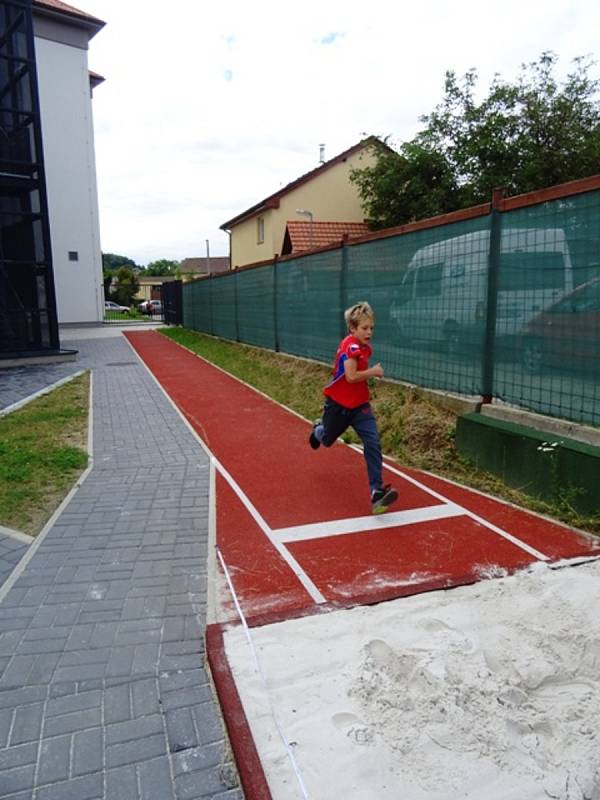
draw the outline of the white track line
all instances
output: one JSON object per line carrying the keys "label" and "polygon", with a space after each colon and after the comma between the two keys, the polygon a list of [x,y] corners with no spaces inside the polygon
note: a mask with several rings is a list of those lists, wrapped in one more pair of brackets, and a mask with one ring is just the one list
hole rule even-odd
{"label": "white track line", "polygon": [[461,507],[451,503],[415,509],[400,512],[386,513],[380,516],[372,516],[343,519],[276,529],[272,531],[274,541],[282,542],[295,542],[329,537],[345,534],[379,530],[464,515],[464,511]]}
{"label": "white track line", "polygon": [[185,424],[207,455],[212,465],[222,476],[242,503],[256,523],[291,569],[315,603],[322,604],[326,602],[325,598],[284,545],[274,540],[272,530],[230,474],[219,461],[199,435],[181,409],[178,407],[131,342],[124,337],[133,352]]}
{"label": "white track line", "polygon": [[325,598],[314,584],[282,542],[275,537],[273,529],[269,526],[235,480],[225,468],[219,463],[217,459],[213,456],[217,469],[228,483],[257,524],[292,570],[314,601],[320,604],[326,602]]}
{"label": "white track line", "polygon": [[[457,504],[452,504],[462,509],[462,513],[470,518],[513,544],[541,561],[549,561],[550,557],[542,553],[521,540],[495,525],[484,518]],[[434,497],[445,503],[452,503],[449,499],[398,469],[384,462],[384,468],[404,479]],[[355,445],[349,445],[358,452],[362,453],[362,449]]]}

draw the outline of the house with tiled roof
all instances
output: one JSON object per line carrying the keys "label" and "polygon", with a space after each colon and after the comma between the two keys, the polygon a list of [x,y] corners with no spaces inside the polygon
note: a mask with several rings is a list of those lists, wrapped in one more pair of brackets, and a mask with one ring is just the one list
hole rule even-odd
{"label": "house with tiled roof", "polygon": [[289,220],[286,225],[281,255],[297,254],[312,249],[335,245],[345,240],[363,236],[369,233],[368,225],[363,222],[342,222]]}
{"label": "house with tiled roof", "polygon": [[[364,224],[364,214],[357,186],[350,181],[350,174],[353,169],[361,169],[374,164],[376,157],[373,146],[378,140],[374,137],[368,137],[298,178],[221,225],[221,229],[230,234],[230,258],[232,268],[271,259],[283,253],[284,247],[293,247],[292,238],[300,230],[308,231],[310,240],[311,222],[313,240],[317,247],[317,235],[325,235],[327,230],[320,223]],[[288,227],[293,220],[309,224],[304,228]],[[343,233],[336,240],[342,239]]]}
{"label": "house with tiled roof", "polygon": [[180,263],[180,272],[183,280],[188,280],[209,275],[225,272],[230,269],[229,256],[209,256],[207,257],[192,257],[184,258]]}
{"label": "house with tiled roof", "polygon": [[92,92],[105,78],[88,69],[88,45],[105,25],[104,21],[61,0],[33,0],[31,5],[42,134],[53,270],[58,318],[58,323],[101,322],[104,316],[104,301],[92,110]]}

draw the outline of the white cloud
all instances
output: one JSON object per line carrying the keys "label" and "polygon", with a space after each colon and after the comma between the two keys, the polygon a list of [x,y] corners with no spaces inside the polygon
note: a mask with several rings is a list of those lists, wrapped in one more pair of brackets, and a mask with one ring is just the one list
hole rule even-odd
{"label": "white cloud", "polygon": [[594,0],[530,0],[529,4],[510,0],[496,7],[469,0],[455,4],[439,1],[403,5],[391,0],[376,0],[370,3],[308,0],[294,7],[273,0],[252,4],[237,0],[218,5],[186,0],[174,0],[167,6],[154,0],[82,0],[80,7],[106,21],[106,27],[90,42],[89,67],[108,79],[94,92],[94,116],[103,250],[127,254],[137,260],[202,255],[207,238],[215,255],[227,253],[228,237],[218,229],[222,223],[318,164],[319,144],[325,142],[327,159],[357,142],[363,134],[391,135],[396,142],[411,138],[419,128],[418,116],[430,112],[442,97],[445,70],[453,69],[460,75],[475,66],[482,92],[496,72],[512,81],[523,62],[535,61],[543,50],[555,50],[565,73],[574,57],[594,52],[600,15]]}

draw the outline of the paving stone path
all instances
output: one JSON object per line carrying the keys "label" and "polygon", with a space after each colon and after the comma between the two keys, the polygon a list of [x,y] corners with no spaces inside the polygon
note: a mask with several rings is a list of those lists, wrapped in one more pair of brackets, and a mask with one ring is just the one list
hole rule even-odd
{"label": "paving stone path", "polygon": [[30,546],[16,581],[12,575],[0,591],[0,799],[9,800],[243,800],[204,658],[204,629],[206,621],[209,469],[206,454],[118,331],[106,338],[86,338],[68,343],[79,350],[79,359],[72,364],[0,371],[0,409],[75,371],[93,367],[93,469],[43,539]]}

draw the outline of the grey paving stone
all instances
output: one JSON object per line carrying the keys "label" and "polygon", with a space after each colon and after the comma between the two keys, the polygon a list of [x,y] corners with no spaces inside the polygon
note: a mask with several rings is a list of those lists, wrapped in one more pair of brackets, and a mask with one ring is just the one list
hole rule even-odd
{"label": "grey paving stone", "polygon": [[[0,606],[0,800],[182,800],[186,798],[243,799],[225,741],[220,711],[204,666],[204,632],[206,601],[208,536],[208,462],[205,454],[127,344],[116,335],[108,339],[87,339],[69,343],[80,352],[78,363],[4,372],[0,408],[8,395],[19,398],[85,366],[94,368],[94,462],[91,472],[47,534]],[[20,558],[20,549],[0,536],[0,574]],[[139,436],[141,418],[147,435]],[[109,364],[130,363],[117,369]]]}
{"label": "grey paving stone", "polygon": [[101,712],[100,708],[92,708],[86,710],[65,714],[59,716],[46,718],[44,725],[44,736],[54,736],[66,733],[72,733],[101,725]]}
{"label": "grey paving stone", "polygon": [[32,800],[33,796],[33,788],[23,792],[19,792],[16,794],[12,794],[4,796],[2,800]]}
{"label": "grey paving stone", "polygon": [[105,800],[131,800],[138,797],[138,781],[136,768],[132,765],[129,765],[108,770],[106,776],[106,789]]}
{"label": "grey paving stone", "polygon": [[12,722],[13,714],[14,712],[12,708],[7,708],[3,709],[0,709],[0,748],[5,748],[8,742],[8,738]]}
{"label": "grey paving stone", "polygon": [[106,741],[107,745],[113,745],[158,734],[163,732],[163,720],[159,714],[114,724],[106,727]]}
{"label": "grey paving stone", "polygon": [[171,776],[169,761],[167,757],[162,758],[142,763],[138,768],[140,795],[141,800],[172,800],[174,797],[174,789]]}
{"label": "grey paving stone", "polygon": [[221,765],[223,753],[223,746],[219,743],[215,743],[200,747],[193,747],[173,754],[172,761],[175,776],[185,775],[195,772],[204,771],[206,768]]}
{"label": "grey paving stone", "polygon": [[133,716],[138,717],[153,714],[160,713],[161,709],[158,693],[158,686],[155,678],[138,680],[131,685],[133,709]]}
{"label": "grey paving stone", "polygon": [[20,707],[16,709],[10,739],[11,746],[39,740],[43,716],[43,703],[36,703],[29,705]]}
{"label": "grey paving stone", "polygon": [[98,800],[103,797],[104,793],[103,788],[103,776],[99,774],[79,778],[75,778],[68,781],[38,788],[36,792],[36,800]]}
{"label": "grey paving stone", "polygon": [[98,690],[96,691],[90,691],[79,694],[73,694],[49,700],[46,706],[46,717],[49,718],[59,715],[67,714],[78,711],[83,711],[91,709],[99,709],[102,702],[102,692]]}
{"label": "grey paving stone", "polygon": [[22,766],[31,765],[36,763],[38,745],[36,741],[31,743],[0,750],[0,774],[7,770]]}
{"label": "grey paving stone", "polygon": [[105,724],[116,723],[131,719],[132,715],[131,709],[130,692],[130,688],[128,684],[123,684],[118,686],[108,687],[104,693],[104,716]]}
{"label": "grey paving stone", "polygon": [[188,706],[192,706],[206,702],[210,702],[213,698],[212,689],[209,685],[204,686],[197,686],[174,692],[169,692],[161,695],[162,707],[165,712],[174,709]]}
{"label": "grey paving stone", "polygon": [[24,789],[32,788],[34,784],[35,765],[28,766],[7,770],[2,773],[2,787],[3,797],[9,796]]}
{"label": "grey paving stone", "polygon": [[69,777],[71,742],[71,736],[61,736],[43,741],[41,744],[39,756],[39,767],[37,777],[39,783],[43,784],[54,783],[60,781],[65,781]]}
{"label": "grey paving stone", "polygon": [[174,753],[192,748],[199,744],[198,738],[194,723],[194,719],[190,708],[182,708],[168,712],[166,716],[167,732],[170,752]]}
{"label": "grey paving stone", "polygon": [[194,773],[177,776],[175,780],[176,791],[178,800],[204,800],[204,798],[214,798],[229,788],[223,780],[221,770],[217,767],[213,767],[203,771],[203,778],[201,786],[198,784],[197,777]]}
{"label": "grey paving stone", "polygon": [[99,728],[94,729],[75,734],[73,738],[72,761],[72,772],[74,776],[79,776],[90,773],[94,774],[102,771],[103,763],[103,730]]}
{"label": "grey paving stone", "polygon": [[222,741],[224,736],[224,726],[221,714],[213,702],[208,702],[203,704],[195,705],[190,709],[193,717],[198,738],[198,743],[202,745],[214,743]]}
{"label": "grey paving stone", "polygon": [[138,738],[125,742],[106,746],[106,765],[109,769],[114,767],[136,763],[168,754],[164,734],[160,733],[155,735],[146,737],[142,739]]}

